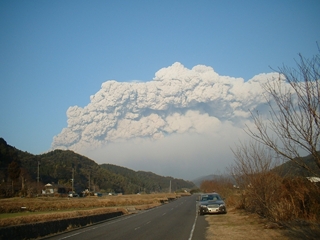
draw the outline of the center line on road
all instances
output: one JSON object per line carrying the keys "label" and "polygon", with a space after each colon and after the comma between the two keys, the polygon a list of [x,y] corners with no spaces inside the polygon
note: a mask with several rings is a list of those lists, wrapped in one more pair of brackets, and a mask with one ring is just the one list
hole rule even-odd
{"label": "center line on road", "polygon": [[73,234],[59,239],[66,239],[80,234],[84,232],[80,232],[75,234]]}

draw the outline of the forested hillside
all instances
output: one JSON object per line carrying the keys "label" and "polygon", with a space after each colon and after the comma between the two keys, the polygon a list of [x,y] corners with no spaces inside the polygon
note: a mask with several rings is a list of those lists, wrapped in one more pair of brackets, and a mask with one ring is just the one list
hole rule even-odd
{"label": "forested hillside", "polygon": [[7,144],[3,138],[0,138],[0,176],[1,180],[0,191],[0,196],[27,195],[31,195],[40,193],[46,183],[54,184],[67,191],[73,189],[78,192],[88,189],[95,192],[102,192],[123,193],[125,194],[143,192],[162,192],[169,191],[171,186],[171,191],[178,191],[184,188],[193,188],[194,184],[191,182],[173,178],[160,176],[150,172],[135,171],[122,167],[109,164],[98,165],[95,161],[69,150],[55,150],[44,154],[36,155],[21,151]]}
{"label": "forested hillside", "polygon": [[[288,161],[273,169],[273,171],[277,172],[278,173],[282,176],[291,176],[312,177],[319,177],[320,175],[320,170],[318,166],[316,165],[314,157],[312,155],[308,155],[310,156],[307,156],[295,159],[296,163],[297,162],[301,163],[299,165],[295,163],[294,161]],[[300,166],[300,165],[304,164],[305,164],[306,167],[306,168],[304,168]],[[311,169],[313,171],[311,172],[306,169],[307,168]],[[317,153],[320,155],[320,152]]]}
{"label": "forested hillside", "polygon": [[122,167],[110,164],[102,164],[101,167],[112,172],[126,177],[126,180],[129,180],[129,183],[139,186],[139,191],[147,191],[158,192],[169,191],[171,186],[171,191],[175,191],[186,188],[190,189],[194,187],[194,182],[186,181],[182,179],[178,179],[171,177],[166,177],[160,176],[151,172],[139,171],[135,171]]}

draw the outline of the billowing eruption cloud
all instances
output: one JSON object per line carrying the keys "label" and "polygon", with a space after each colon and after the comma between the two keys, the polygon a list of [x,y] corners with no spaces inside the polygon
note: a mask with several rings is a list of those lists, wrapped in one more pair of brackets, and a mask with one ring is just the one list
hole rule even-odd
{"label": "billowing eruption cloud", "polygon": [[53,138],[52,149],[70,149],[90,157],[99,163],[110,163],[138,170],[150,171],[163,175],[190,179],[224,170],[229,164],[233,158],[230,148],[234,143],[245,136],[243,130],[244,124],[250,125],[250,110],[265,108],[265,101],[260,84],[275,77],[274,73],[258,75],[246,82],[241,78],[235,78],[224,76],[219,76],[210,66],[198,65],[188,70],[181,63],[175,63],[171,66],[159,70],[152,81],[146,82],[125,82],[107,81],[102,84],[100,90],[94,95],[90,97],[90,103],[84,107],[72,106],[67,111],[68,127],[63,129],[60,134]]}

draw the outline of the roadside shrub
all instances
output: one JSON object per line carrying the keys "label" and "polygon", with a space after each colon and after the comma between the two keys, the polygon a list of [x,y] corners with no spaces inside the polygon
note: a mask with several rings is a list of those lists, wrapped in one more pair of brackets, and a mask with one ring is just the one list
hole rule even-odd
{"label": "roadside shrub", "polygon": [[281,194],[281,186],[282,178],[276,174],[269,172],[265,172],[267,173],[254,174],[250,176],[247,176],[248,185],[245,188],[242,193],[240,202],[241,202],[240,206],[248,211],[257,213],[264,217],[270,217],[271,215],[272,209],[275,203],[279,201]]}
{"label": "roadside shrub", "polygon": [[320,221],[320,191],[319,184],[311,182],[305,178],[299,177],[294,178],[287,178],[283,179],[282,186],[281,202],[275,204],[274,215],[275,220],[279,220],[286,221],[296,219],[304,219],[312,221]]}
{"label": "roadside shrub", "polygon": [[288,221],[297,219],[301,219],[313,221],[320,221],[320,194],[319,185],[311,182],[306,178],[302,177],[283,177],[273,170],[280,160],[273,152],[258,143],[249,143],[247,144],[240,144],[233,152],[236,158],[234,164],[230,169],[231,173],[240,189],[239,200],[236,204],[236,208],[241,208],[251,212],[257,213],[262,216],[274,221]]}
{"label": "roadside shrub", "polygon": [[250,183],[247,187],[243,189],[236,203],[236,207],[244,209],[250,212],[258,213],[261,216],[277,222],[285,221],[289,221],[297,219],[301,219],[318,222],[320,221],[320,191],[319,184],[310,182],[305,178],[283,178],[276,174],[269,172],[270,173],[256,174],[250,177]]}
{"label": "roadside shrub", "polygon": [[233,185],[230,179],[225,177],[224,177],[220,176],[222,177],[217,177],[214,179],[210,180],[206,180],[201,183],[200,188],[203,192],[208,192],[206,193],[212,192],[216,192],[220,194],[221,196],[227,200],[229,197],[233,196],[234,192]]}

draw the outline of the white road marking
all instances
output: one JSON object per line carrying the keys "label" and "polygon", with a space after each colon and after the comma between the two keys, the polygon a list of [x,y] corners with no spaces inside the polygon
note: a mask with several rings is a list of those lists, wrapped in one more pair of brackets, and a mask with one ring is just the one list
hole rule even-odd
{"label": "white road marking", "polygon": [[197,207],[196,209],[196,215],[194,223],[192,227],[192,229],[188,240],[192,240],[193,234],[195,227],[198,215],[197,212]]}

